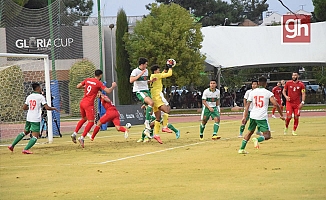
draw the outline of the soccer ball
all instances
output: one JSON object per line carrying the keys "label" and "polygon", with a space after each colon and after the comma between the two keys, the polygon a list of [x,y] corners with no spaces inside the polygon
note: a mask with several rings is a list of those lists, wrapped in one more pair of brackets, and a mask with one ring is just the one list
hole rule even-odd
{"label": "soccer ball", "polygon": [[173,59],[168,59],[166,63],[168,65],[172,65],[173,68],[176,64],[176,61]]}
{"label": "soccer ball", "polygon": [[126,128],[130,129],[132,125],[130,124],[132,123],[126,123],[125,127],[126,125]]}

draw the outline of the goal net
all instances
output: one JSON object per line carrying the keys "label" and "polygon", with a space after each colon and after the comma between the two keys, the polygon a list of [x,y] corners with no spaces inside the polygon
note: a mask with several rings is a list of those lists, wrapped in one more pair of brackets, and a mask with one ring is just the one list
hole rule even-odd
{"label": "goal net", "polygon": [[[38,54],[20,54],[0,53],[0,126],[0,140],[2,141],[14,138],[18,133],[23,132],[26,118],[26,111],[23,111],[22,107],[26,98],[33,90],[31,86],[32,83],[36,82],[40,83],[48,104],[60,108],[52,104],[56,101],[52,101],[53,97],[53,93],[56,89],[56,83],[50,81],[50,75],[48,55]],[[47,131],[47,134],[49,143],[53,143],[53,135],[59,135],[60,125],[60,120],[56,121],[56,124],[52,123],[54,119],[60,119],[59,113],[52,111],[46,111],[42,117],[41,130]],[[54,126],[59,125],[54,130]]]}

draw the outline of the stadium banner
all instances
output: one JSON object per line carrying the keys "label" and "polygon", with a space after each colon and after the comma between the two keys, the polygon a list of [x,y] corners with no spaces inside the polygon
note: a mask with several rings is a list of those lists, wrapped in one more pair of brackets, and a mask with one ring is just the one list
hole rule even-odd
{"label": "stadium banner", "polygon": [[[49,27],[6,27],[6,37],[7,53],[32,54],[46,54],[50,56],[51,52],[51,41]],[[59,27],[54,27],[54,43],[55,59],[74,59],[83,58],[82,27],[67,27],[61,26]]]}
{"label": "stadium banner", "polygon": [[[138,125],[143,124],[145,120],[145,116],[143,111],[140,107],[140,105],[120,105],[116,106],[118,111],[119,111],[120,116],[120,120],[121,126],[125,126],[126,123],[131,123],[131,125]],[[109,122],[108,125],[109,127],[113,127],[114,126],[112,122]]]}

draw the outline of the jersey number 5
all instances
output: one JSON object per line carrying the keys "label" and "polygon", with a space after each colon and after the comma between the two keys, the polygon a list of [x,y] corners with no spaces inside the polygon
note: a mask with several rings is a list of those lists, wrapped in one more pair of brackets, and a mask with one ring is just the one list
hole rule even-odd
{"label": "jersey number 5", "polygon": [[30,100],[29,103],[30,105],[29,106],[30,110],[34,110],[36,106],[36,100]]}
{"label": "jersey number 5", "polygon": [[255,106],[261,108],[265,105],[264,104],[263,98],[265,97],[261,96],[254,96],[255,102]]}

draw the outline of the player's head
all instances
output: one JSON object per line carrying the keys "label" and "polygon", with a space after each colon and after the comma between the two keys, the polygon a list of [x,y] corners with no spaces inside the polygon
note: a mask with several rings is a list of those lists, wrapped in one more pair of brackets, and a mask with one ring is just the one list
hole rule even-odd
{"label": "player's head", "polygon": [[252,88],[252,89],[256,89],[258,86],[258,80],[252,80],[252,86],[251,84]]}
{"label": "player's head", "polygon": [[140,60],[138,62],[139,64],[139,68],[142,70],[146,69],[148,62],[147,58],[142,57],[138,59]]}
{"label": "player's head", "polygon": [[156,65],[151,66],[151,73],[153,74],[160,73],[160,69],[159,65],[155,64]]}
{"label": "player's head", "polygon": [[264,87],[265,88],[267,84],[267,78],[263,76],[259,78],[258,81],[260,87]]}
{"label": "player's head", "polygon": [[99,79],[100,80],[101,80],[103,73],[103,71],[99,69],[98,69],[96,70],[95,71],[95,77]]}
{"label": "player's head", "polygon": [[281,82],[277,82],[277,86],[281,87],[280,86],[282,85]]}
{"label": "player's head", "polygon": [[281,85],[285,85],[285,80],[281,80]]}
{"label": "player's head", "polygon": [[217,87],[217,83],[215,79],[211,79],[210,82],[210,89],[215,89]]}
{"label": "player's head", "polygon": [[293,81],[297,81],[299,78],[299,73],[297,72],[293,72],[292,75],[292,79]]}
{"label": "player's head", "polygon": [[32,85],[33,91],[41,93],[42,89],[41,91],[41,87],[39,83],[32,83]]}

